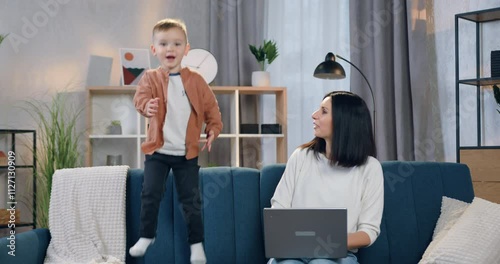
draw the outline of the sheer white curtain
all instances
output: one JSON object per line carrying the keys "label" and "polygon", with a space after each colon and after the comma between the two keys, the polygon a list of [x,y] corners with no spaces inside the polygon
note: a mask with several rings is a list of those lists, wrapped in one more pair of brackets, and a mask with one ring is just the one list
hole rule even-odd
{"label": "sheer white curtain", "polygon": [[[340,61],[346,71],[347,78],[342,80],[323,80],[312,77],[316,66],[325,59],[326,55],[329,51],[349,59],[350,50],[349,29],[349,0],[332,1],[322,0],[305,1],[295,0],[269,0],[266,5],[266,30],[264,38],[275,40],[278,46],[279,56],[266,70],[271,73],[271,86],[283,86],[287,88],[288,106],[288,156],[301,144],[313,139],[312,119],[311,115],[319,106],[325,93],[335,90],[350,90],[350,68],[347,63]],[[262,99],[261,120],[264,123],[275,123],[274,97],[265,95]],[[263,163],[268,164],[274,162],[275,152],[274,144],[263,144]],[[264,143],[273,140],[271,139],[264,139]]]}

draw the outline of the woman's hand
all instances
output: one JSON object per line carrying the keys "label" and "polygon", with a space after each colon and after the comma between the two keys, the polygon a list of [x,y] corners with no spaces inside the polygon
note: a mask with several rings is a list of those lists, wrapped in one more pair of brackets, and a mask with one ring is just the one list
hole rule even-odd
{"label": "woman's hand", "polygon": [[371,242],[370,238],[366,232],[362,231],[360,231],[353,233],[349,233],[347,239],[347,246],[348,250],[350,250],[364,247],[369,246]]}

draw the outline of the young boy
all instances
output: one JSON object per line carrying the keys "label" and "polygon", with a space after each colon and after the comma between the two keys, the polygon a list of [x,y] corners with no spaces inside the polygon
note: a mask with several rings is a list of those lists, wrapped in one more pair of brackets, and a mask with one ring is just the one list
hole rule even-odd
{"label": "young boy", "polygon": [[181,68],[182,57],[186,55],[189,49],[186,26],[182,21],[173,19],[165,19],[158,22],[153,29],[153,43],[150,49],[160,62],[160,67],[146,72],[140,81],[134,99],[135,107],[141,114],[149,119],[149,126],[147,130],[147,139],[141,146],[142,151],[146,154],[145,163],[141,210],[140,239],[129,251],[130,255],[134,257],[143,256],[148,248],[154,241],[157,225],[159,205],[163,196],[166,179],[171,168],[175,179],[176,187],[188,228],[188,241],[191,246],[191,263],[207,263],[202,243],[204,239],[204,233],[200,210],[199,179],[199,168],[198,164],[199,140],[203,122],[206,123],[207,140],[202,149],[208,148],[210,152],[212,142],[219,134],[222,128],[221,116],[217,101],[213,93],[201,75],[187,68]]}

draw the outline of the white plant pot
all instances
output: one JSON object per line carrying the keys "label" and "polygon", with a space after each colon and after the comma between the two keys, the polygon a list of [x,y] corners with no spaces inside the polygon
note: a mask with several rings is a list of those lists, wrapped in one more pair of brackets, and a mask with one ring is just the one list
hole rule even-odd
{"label": "white plant pot", "polygon": [[252,86],[270,86],[270,73],[265,71],[256,71],[252,72],[252,78],[251,80]]}

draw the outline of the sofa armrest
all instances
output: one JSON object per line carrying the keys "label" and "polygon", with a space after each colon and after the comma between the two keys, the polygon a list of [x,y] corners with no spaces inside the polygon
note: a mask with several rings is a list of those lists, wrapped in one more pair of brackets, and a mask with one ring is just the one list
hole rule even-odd
{"label": "sofa armrest", "polygon": [[41,228],[1,238],[0,239],[0,263],[22,264],[29,263],[43,263],[45,258],[46,252],[51,238],[49,230],[45,228]]}

